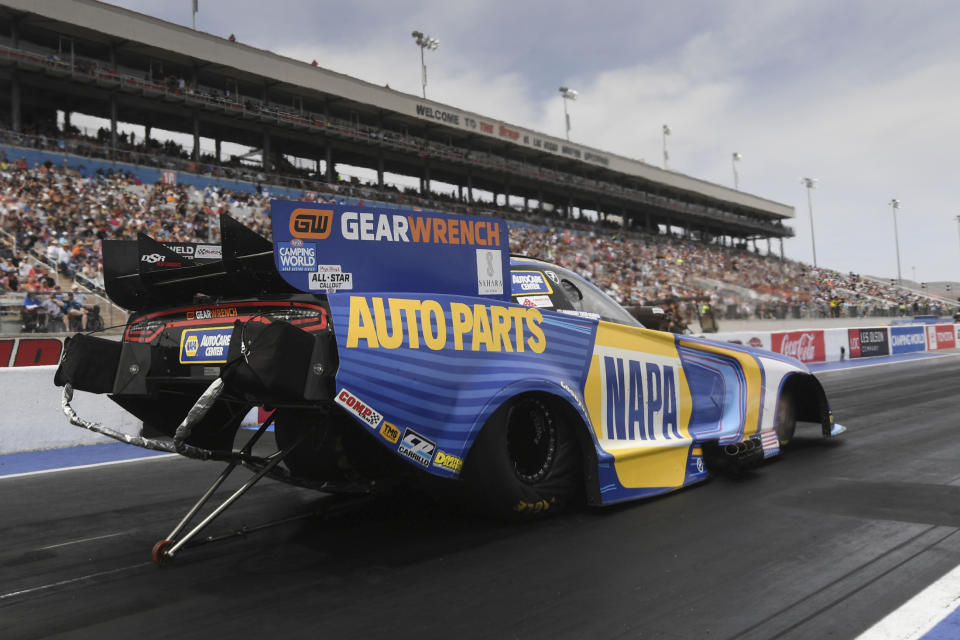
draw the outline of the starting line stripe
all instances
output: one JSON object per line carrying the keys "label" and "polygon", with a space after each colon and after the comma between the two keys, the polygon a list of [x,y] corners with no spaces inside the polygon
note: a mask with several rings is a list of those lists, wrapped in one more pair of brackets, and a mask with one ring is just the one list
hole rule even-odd
{"label": "starting line stripe", "polygon": [[960,565],[929,586],[859,636],[855,640],[955,640],[960,637],[960,576]]}
{"label": "starting line stripe", "polygon": [[89,468],[144,460],[159,459],[177,455],[144,449],[118,442],[73,447],[62,449],[47,450],[0,455],[0,481],[10,478],[54,472],[71,469]]}

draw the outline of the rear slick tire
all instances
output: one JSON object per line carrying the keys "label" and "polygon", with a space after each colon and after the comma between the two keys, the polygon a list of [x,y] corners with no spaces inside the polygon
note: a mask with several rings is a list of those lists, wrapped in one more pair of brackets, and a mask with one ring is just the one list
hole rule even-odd
{"label": "rear slick tire", "polygon": [[581,486],[581,464],[579,447],[571,427],[564,418],[565,412],[557,408],[555,402],[540,394],[531,394],[514,399],[497,409],[485,425],[470,451],[464,470],[464,479],[475,498],[491,515],[512,520],[532,520],[563,511],[579,493]]}

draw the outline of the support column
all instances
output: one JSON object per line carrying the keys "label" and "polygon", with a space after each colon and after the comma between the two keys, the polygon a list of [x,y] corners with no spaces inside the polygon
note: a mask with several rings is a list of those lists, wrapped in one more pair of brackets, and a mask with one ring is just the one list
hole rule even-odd
{"label": "support column", "polygon": [[150,140],[151,130],[152,132],[152,127],[149,125],[145,125],[144,129],[145,133],[144,138],[144,144],[145,148],[147,147]]}
{"label": "support column", "polygon": [[215,155],[217,163],[219,164],[222,162],[221,149],[221,140],[218,136],[215,140]]}
{"label": "support column", "polygon": [[458,202],[462,203],[464,200],[464,189],[462,184],[458,184]]}
{"label": "support column", "polygon": [[782,238],[779,239],[780,247],[780,252],[781,260],[785,260],[784,247]]}
{"label": "support column", "polygon": [[71,112],[67,110],[64,110],[64,131],[69,130],[71,123]]}
{"label": "support column", "polygon": [[473,196],[473,187],[472,170],[468,170],[467,179],[468,204],[473,204],[474,201]]}
{"label": "support column", "polygon": [[21,121],[21,100],[19,74],[18,70],[14,69],[11,74],[11,101],[10,105],[11,119],[11,127],[13,131],[18,133],[22,130]]}
{"label": "support column", "polygon": [[377,162],[377,166],[378,188],[382,191],[384,188],[384,159],[383,152],[382,148],[378,149]]}
{"label": "support column", "polygon": [[115,93],[110,95],[110,140],[111,148],[110,155],[111,159],[116,159],[116,149],[118,141],[117,131],[118,117],[118,107]]}
{"label": "support column", "polygon": [[335,175],[332,150],[332,146],[328,144],[325,149],[325,160],[326,178],[327,182],[331,184],[335,182]]}
{"label": "support column", "polygon": [[271,138],[268,130],[264,129],[263,134],[262,157],[262,168],[266,171],[272,171],[271,141]]}
{"label": "support column", "polygon": [[424,164],[424,171],[422,185],[422,189],[421,193],[424,194],[430,192],[431,180],[431,175],[429,162],[425,161]]}
{"label": "support column", "polygon": [[198,162],[200,158],[200,126],[199,113],[195,110],[192,114],[193,136],[193,145],[192,158],[194,162]]}

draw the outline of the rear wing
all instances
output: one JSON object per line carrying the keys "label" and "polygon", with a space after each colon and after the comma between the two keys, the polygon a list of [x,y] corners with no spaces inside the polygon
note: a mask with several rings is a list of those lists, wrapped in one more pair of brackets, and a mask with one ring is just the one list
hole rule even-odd
{"label": "rear wing", "polygon": [[271,206],[275,265],[282,278],[293,287],[306,293],[377,292],[460,295],[509,301],[511,292],[504,276],[509,274],[508,227],[501,218],[458,215],[406,209],[273,200]]}
{"label": "rear wing", "polygon": [[163,243],[141,233],[136,240],[103,240],[104,285],[110,299],[127,310],[140,311],[193,303],[198,294],[216,298],[246,298],[303,293],[332,294],[343,291],[460,295],[510,301],[510,288],[504,276],[509,273],[508,229],[503,219],[431,212],[272,200],[273,243],[228,215],[220,215],[221,244],[187,243]]}
{"label": "rear wing", "polygon": [[103,253],[105,290],[112,301],[129,310],[138,311],[192,302],[197,294],[219,297],[253,297],[297,292],[278,275],[273,265],[273,244],[228,215],[222,214],[220,218],[222,244],[180,243],[162,243],[141,233],[136,240],[103,240]]}

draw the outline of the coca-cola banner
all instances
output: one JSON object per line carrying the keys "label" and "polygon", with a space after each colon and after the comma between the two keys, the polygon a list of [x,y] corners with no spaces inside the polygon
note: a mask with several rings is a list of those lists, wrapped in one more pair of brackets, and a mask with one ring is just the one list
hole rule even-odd
{"label": "coca-cola banner", "polygon": [[825,362],[825,349],[823,331],[819,330],[811,330],[809,331],[779,332],[771,334],[771,350],[795,358],[804,362]]}
{"label": "coca-cola banner", "polygon": [[956,338],[953,324],[939,324],[935,325],[930,325],[926,326],[927,346],[928,350],[934,350],[951,349],[956,348]]}
{"label": "coca-cola banner", "polygon": [[852,358],[890,355],[889,335],[886,328],[858,328],[848,330],[850,357]]}

